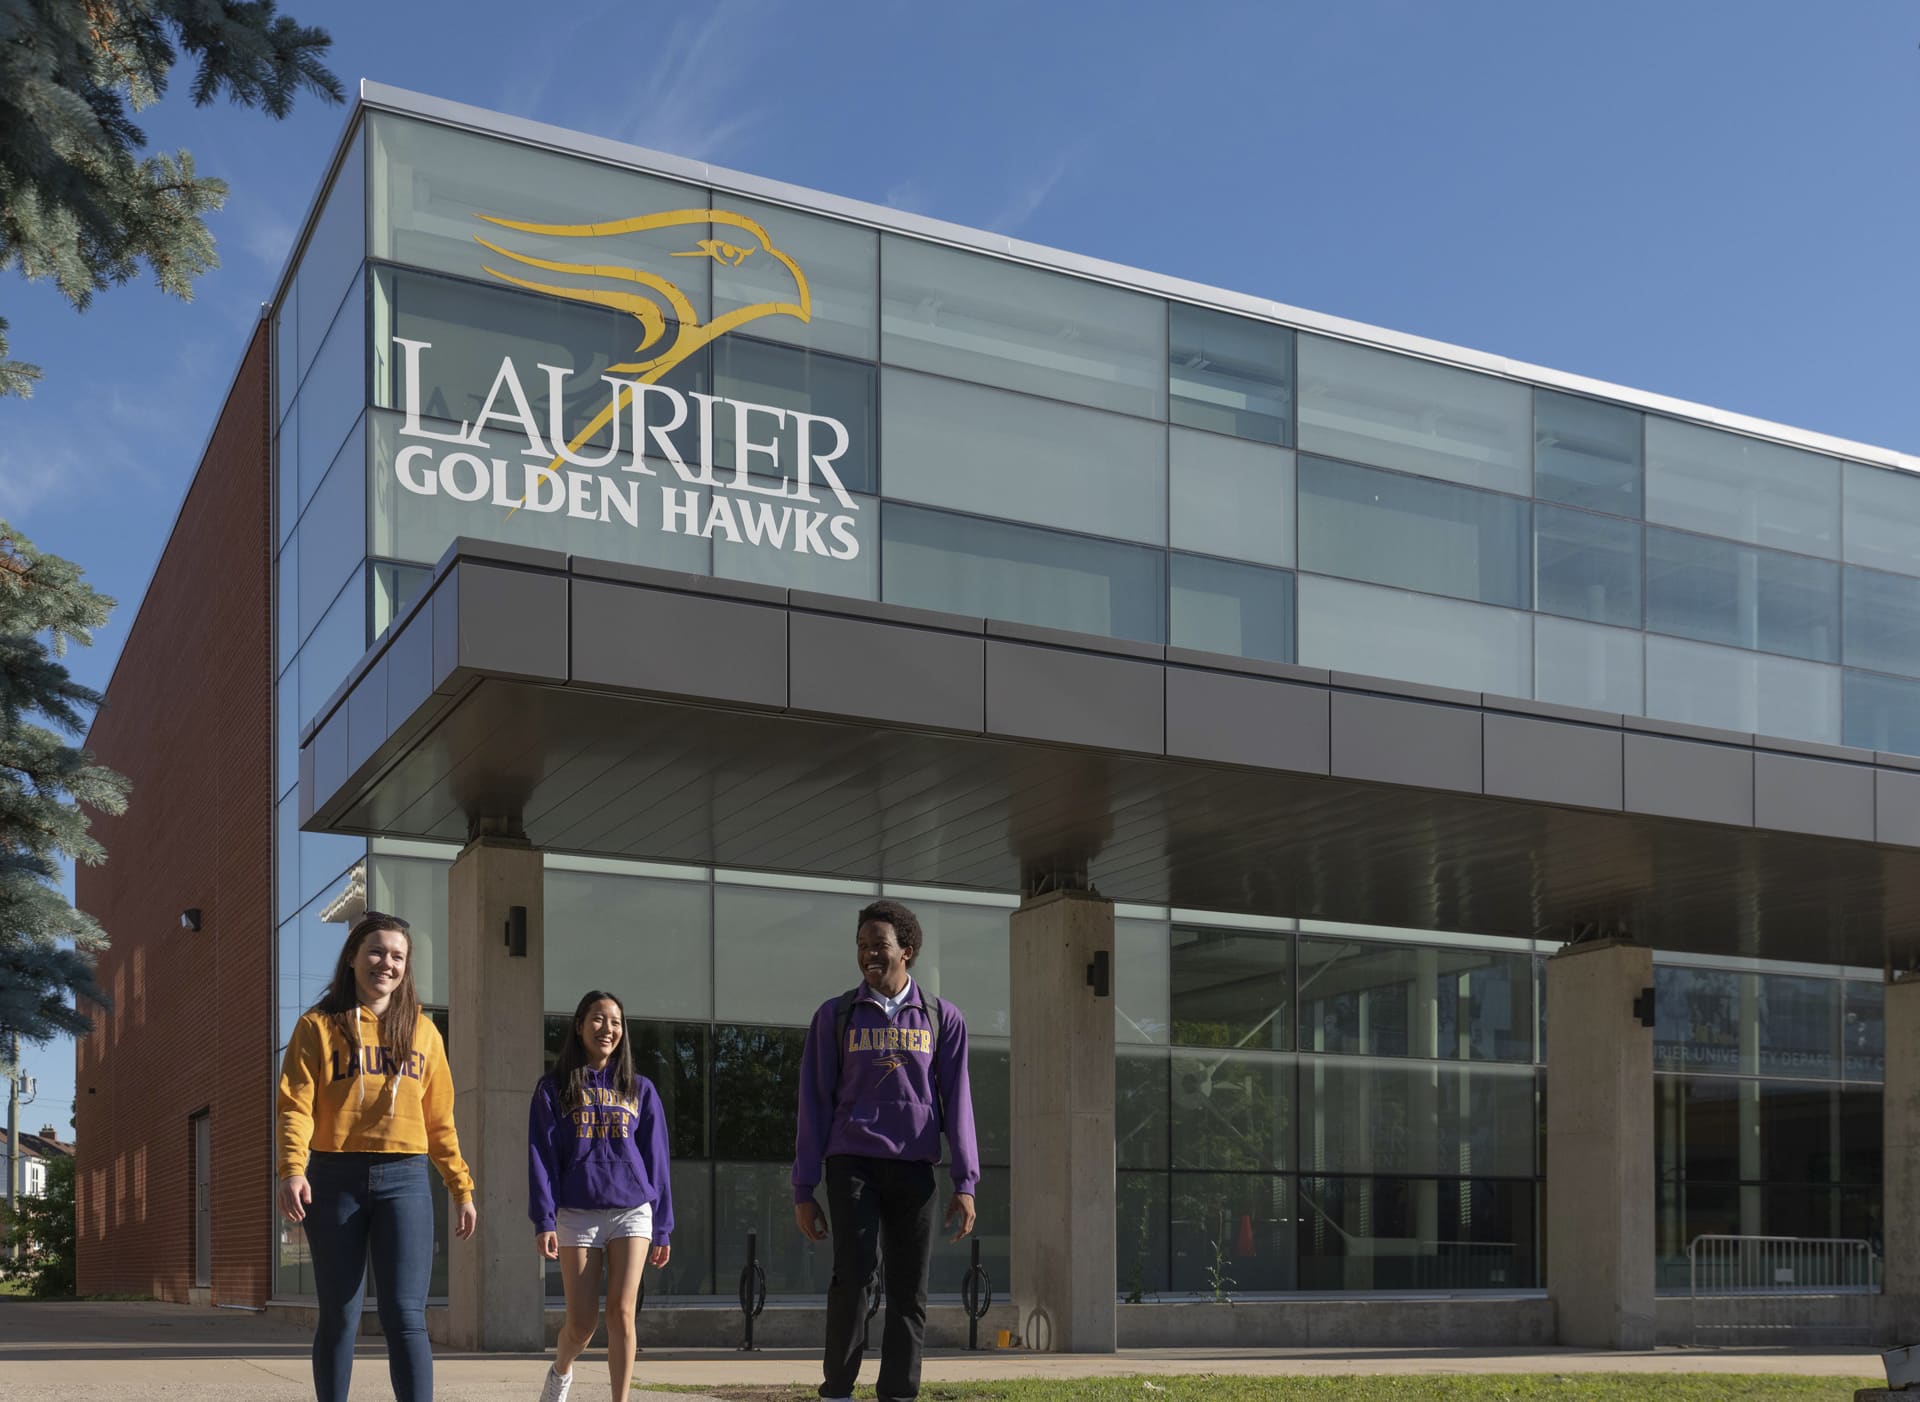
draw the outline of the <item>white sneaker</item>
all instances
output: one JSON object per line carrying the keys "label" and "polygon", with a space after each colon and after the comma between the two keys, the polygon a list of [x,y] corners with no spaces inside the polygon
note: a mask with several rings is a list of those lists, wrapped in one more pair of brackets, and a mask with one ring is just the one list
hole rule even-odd
{"label": "white sneaker", "polygon": [[564,1402],[568,1395],[573,1381],[573,1374],[559,1375],[550,1367],[539,1396],[539,1402]]}

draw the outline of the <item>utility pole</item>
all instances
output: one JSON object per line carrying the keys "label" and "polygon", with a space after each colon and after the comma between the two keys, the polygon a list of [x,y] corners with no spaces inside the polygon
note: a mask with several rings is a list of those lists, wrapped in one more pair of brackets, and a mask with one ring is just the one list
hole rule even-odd
{"label": "utility pole", "polygon": [[[35,1097],[35,1088],[32,1078],[25,1076],[20,1064],[20,1040],[17,1032],[10,1035],[9,1046],[7,1149],[7,1200],[9,1227],[17,1218],[20,1173],[19,1112],[23,1087],[29,1104]],[[11,1258],[15,1252],[9,1245],[5,1254]]]}

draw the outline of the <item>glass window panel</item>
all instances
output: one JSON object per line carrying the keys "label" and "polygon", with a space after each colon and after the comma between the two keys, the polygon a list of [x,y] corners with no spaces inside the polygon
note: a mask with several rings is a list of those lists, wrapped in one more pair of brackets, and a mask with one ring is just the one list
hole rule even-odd
{"label": "glass window panel", "polygon": [[[702,243],[716,234],[706,215],[713,202],[707,190],[499,139],[386,114],[373,115],[372,238],[375,257],[485,281],[488,267],[565,287],[565,277],[509,260],[480,246],[478,237],[522,256],[640,271],[672,285],[704,324],[709,318],[712,258],[702,255]],[[686,212],[686,218],[645,230],[593,237],[536,234],[484,222],[489,217],[552,225],[581,225]],[[635,284],[602,279],[588,285],[629,291]]]}
{"label": "glass window panel", "polygon": [[367,241],[365,193],[365,126],[356,135],[335,175],[300,258],[296,292],[299,305],[299,365],[303,371],[310,364],[364,258]]}
{"label": "glass window panel", "polygon": [[449,862],[381,855],[369,858],[367,907],[402,916],[409,921],[416,986],[423,1003],[443,1006],[448,1003],[449,917]]}
{"label": "glass window panel", "polygon": [[1166,1045],[1170,1031],[1169,926],[1165,921],[1123,918],[1115,919],[1114,995],[1117,1042]]}
{"label": "glass window panel", "polygon": [[1834,979],[1660,965],[1656,969],[1655,1065],[1663,1070],[1708,1071],[1833,1079],[1840,1075],[1841,984]]}
{"label": "glass window panel", "polygon": [[1293,452],[1212,434],[1176,428],[1169,434],[1169,539],[1174,548],[1280,566],[1292,565],[1295,557],[1295,464]]}
{"label": "glass window panel", "polygon": [[1586,621],[1638,629],[1641,625],[1641,527],[1631,522],[1543,505],[1534,510],[1536,590],[1536,609]]}
{"label": "glass window panel", "polygon": [[1171,1288],[1168,1271],[1169,1181],[1165,1172],[1122,1172],[1117,1175],[1116,1243],[1117,1289],[1124,1303],[1139,1303]]}
{"label": "glass window panel", "polygon": [[276,425],[282,425],[296,398],[299,386],[301,368],[298,349],[298,283],[296,278],[289,286],[276,314],[273,370],[276,388]]}
{"label": "glass window panel", "polygon": [[[738,335],[719,339],[712,349],[714,392],[725,399],[834,418],[849,430],[849,445],[831,466],[849,492],[874,492],[878,487],[876,394],[877,374],[872,365],[784,346],[771,345]],[[749,416],[749,439],[757,445],[777,443],[779,474],[790,479],[795,473],[799,450],[797,425],[790,421],[776,427],[767,415]],[[716,464],[730,471],[737,470],[736,415],[728,413],[717,416],[714,431]],[[756,452],[748,466],[751,473],[769,475],[769,465],[777,460]],[[809,445],[816,454],[824,444],[815,435]]]}
{"label": "glass window panel", "polygon": [[1647,531],[1647,626],[1652,631],[1823,661],[1838,661],[1839,625],[1839,570],[1829,563],[1662,530]]}
{"label": "glass window panel", "polygon": [[1841,1075],[1839,1043],[1842,985],[1835,979],[1763,974],[1750,976],[1757,985],[1758,1069],[1762,1075],[1835,1079]]}
{"label": "glass window panel", "polygon": [[[877,356],[878,233],[874,230],[729,195],[716,195],[717,204],[764,226],[777,249],[794,259],[808,283],[811,316],[806,322],[787,315],[768,315],[753,321],[753,334],[790,344],[871,360]],[[712,265],[714,316],[721,317],[742,309],[791,301],[791,276],[780,262],[755,252],[735,263],[717,259]],[[728,228],[715,231],[729,238]]]}
{"label": "glass window panel", "polygon": [[1850,980],[1845,984],[1842,1031],[1842,1059],[1844,1076],[1849,1081],[1877,1082],[1884,1080],[1885,1066],[1884,1018],[1884,990],[1882,984]]}
{"label": "glass window panel", "polygon": [[274,458],[277,477],[276,510],[278,521],[278,540],[282,542],[289,538],[297,522],[301,504],[298,468],[298,415],[296,403],[283,422],[274,440]]}
{"label": "glass window panel", "polygon": [[891,370],[885,373],[881,414],[887,497],[996,517],[1010,517],[1081,532],[1161,544],[1167,533],[1166,430],[1145,422],[982,387]]}
{"label": "glass window panel", "polygon": [[713,1029],[713,1143],[716,1156],[793,1164],[800,1069],[806,1034],[805,1028],[717,1024]]}
{"label": "glass window panel", "polygon": [[299,623],[298,537],[287,541],[282,547],[276,566],[276,675],[285,669],[297,651],[302,638]]}
{"label": "glass window panel", "polygon": [[[1010,1054],[1008,1042],[999,1038],[982,1038],[974,1035],[969,1019],[968,1070],[979,1164],[1002,1166],[1010,1164]],[[951,1163],[951,1145],[942,1139],[943,1163]]]}
{"label": "glass window panel", "polygon": [[372,566],[373,610],[372,630],[376,640],[384,635],[393,623],[407,611],[432,579],[432,570],[424,566],[377,563]]}
{"label": "glass window panel", "polygon": [[806,1027],[822,1003],[853,986],[860,978],[855,955],[855,919],[867,899],[854,895],[775,887],[753,887],[722,882],[715,885],[715,961],[714,1015],[722,1020]]}
{"label": "glass window panel", "polygon": [[889,602],[1148,642],[1164,641],[1164,553],[1149,548],[1056,533],[1013,523],[982,520],[888,502],[882,510],[883,565],[882,598]]}
{"label": "glass window panel", "polygon": [[1631,715],[1644,713],[1644,641],[1641,633],[1541,616],[1534,624],[1534,695],[1541,700]]}
{"label": "glass window panel", "polygon": [[299,696],[298,725],[303,728],[312,721],[366,651],[367,593],[357,573],[342,589],[308,639],[299,658]]}
{"label": "glass window panel", "polygon": [[1373,940],[1302,936],[1298,944],[1300,1041],[1301,1049],[1361,1055],[1531,1061],[1533,1053],[1533,982],[1529,955],[1479,948],[1399,944]]}
{"label": "glass window panel", "polygon": [[1884,1096],[1878,1087],[1837,1089],[1838,1155],[1838,1177],[1841,1181],[1868,1184],[1877,1188],[1881,1185],[1884,1162]]}
{"label": "glass window panel", "polygon": [[916,975],[928,990],[953,1003],[965,1016],[970,1038],[1010,1036],[1009,911],[1003,908],[910,900],[910,905],[923,926],[923,951],[916,961]]}
{"label": "glass window panel", "polygon": [[1303,1059],[1300,1075],[1300,1152],[1303,1170],[1424,1174],[1466,1172],[1478,1175],[1531,1178],[1534,1173],[1536,1081],[1531,1067],[1487,1064],[1332,1060],[1318,1057]]}
{"label": "glass window panel", "polygon": [[1844,744],[1900,754],[1920,755],[1920,682],[1847,671],[1843,674]]}
{"label": "glass window panel", "polygon": [[712,1014],[711,896],[707,884],[550,869],[544,875],[545,997],[548,1012],[570,1014],[589,988],[611,989],[621,999],[630,1018],[705,1019]]}
{"label": "glass window panel", "polygon": [[298,535],[298,630],[296,645],[306,639],[338,595],[343,582],[356,569],[365,554],[364,440],[358,431],[349,437],[302,517]]}
{"label": "glass window panel", "polygon": [[[768,1295],[825,1295],[832,1273],[832,1243],[812,1243],[794,1229],[790,1157],[787,1163],[718,1163],[713,1164],[714,1198],[713,1222],[715,1282],[721,1294],[730,1296],[745,1264],[748,1233],[756,1234],[757,1260],[765,1272]],[[820,1195],[824,1207],[824,1188]]]}
{"label": "glass window panel", "polygon": [[1176,553],[1170,557],[1170,644],[1203,651],[1278,662],[1294,661],[1294,578],[1288,572]]}
{"label": "glass window panel", "polygon": [[1849,567],[1844,572],[1844,662],[1873,670],[1920,676],[1920,579]]}
{"label": "glass window panel", "polygon": [[1537,1287],[1540,1279],[1540,1252],[1536,1237],[1535,1184],[1458,1179],[1327,1178],[1300,1180],[1299,1287],[1304,1290],[1509,1290]]}
{"label": "glass window panel", "polygon": [[311,898],[328,889],[338,889],[348,871],[364,862],[367,854],[367,843],[364,837],[323,832],[300,831],[298,837],[301,900]]}
{"label": "glass window panel", "polygon": [[1844,543],[1847,562],[1908,574],[1920,574],[1920,474],[1847,462],[1844,466]]}
{"label": "glass window panel", "polygon": [[[848,529],[858,548],[852,559],[769,547],[763,543],[729,540],[722,529],[714,532],[711,544],[714,576],[860,599],[878,599],[880,584],[880,515],[878,498],[855,495],[856,512],[838,511],[838,505],[823,495],[820,509],[830,507],[851,522]],[[822,538],[831,550],[840,548],[839,539],[823,526]]]}
{"label": "glass window panel", "polygon": [[1646,639],[1647,713],[1650,717],[1819,743],[1838,743],[1840,733],[1839,668],[1653,636]]}
{"label": "glass window panel", "polygon": [[1837,460],[1761,440],[1654,416],[1646,424],[1646,519],[1702,533],[1833,558],[1838,554],[1840,475]]}
{"label": "glass window panel", "polygon": [[1307,451],[1524,495],[1531,491],[1532,400],[1527,386],[1428,361],[1320,337],[1298,337],[1299,446]]}
{"label": "glass window panel", "polygon": [[1288,328],[1176,302],[1170,306],[1170,418],[1174,423],[1272,444],[1291,443],[1293,360],[1293,333]]}
{"label": "glass window panel", "polygon": [[276,901],[275,914],[278,919],[289,919],[297,913],[302,902],[300,867],[300,838],[297,793],[288,793],[276,804],[275,845],[276,881]]}
{"label": "glass window panel", "polygon": [[1296,1287],[1294,1180],[1271,1174],[1186,1173],[1170,1175],[1170,1280],[1173,1291],[1220,1299],[1252,1292],[1290,1291]]}
{"label": "glass window panel", "polygon": [[1124,1045],[1117,1047],[1115,1115],[1117,1162],[1121,1169],[1165,1169],[1170,1159],[1169,1142],[1170,1058],[1165,1049]]}
{"label": "glass window panel", "polygon": [[1765,1182],[1806,1185],[1838,1181],[1837,1142],[1837,1087],[1817,1084],[1761,1081],[1758,1085],[1760,1101],[1760,1160],[1758,1177]]}
{"label": "glass window panel", "polygon": [[[343,874],[321,889],[303,909],[299,917],[300,927],[299,1006],[304,1010],[312,1007],[326,991],[350,925],[346,917],[353,909],[351,903],[341,902],[350,882]],[[303,877],[310,872],[303,861]]]}
{"label": "glass window panel", "polygon": [[1743,1055],[1742,975],[1729,971],[1660,965],[1655,968],[1656,1014],[1654,1063],[1658,1069],[1690,1072],[1754,1070],[1751,1057]]}
{"label": "glass window panel", "polygon": [[277,793],[284,794],[298,782],[299,740],[299,664],[297,658],[279,678],[275,688],[275,729],[276,743],[275,788]]}
{"label": "glass window panel", "polygon": [[891,364],[1152,418],[1166,417],[1167,383],[1165,304],[1157,299],[1062,274],[907,238],[884,236],[882,250],[882,359]]}
{"label": "glass window panel", "polygon": [[1531,695],[1533,617],[1529,613],[1488,607],[1376,587],[1302,575],[1298,581],[1298,651],[1301,664],[1374,676],[1390,677],[1514,697]]}
{"label": "glass window panel", "polygon": [[366,397],[366,347],[364,298],[357,290],[346,298],[303,384],[298,419],[298,464],[300,503],[303,507],[334,461],[342,441],[364,413]]}
{"label": "glass window panel", "polygon": [[1642,504],[1642,414],[1624,407],[1537,388],[1534,392],[1534,491],[1538,497],[1621,516],[1640,517]]}
{"label": "glass window panel", "polygon": [[1517,499],[1303,456],[1299,461],[1300,567],[1304,570],[1520,608],[1529,606],[1528,504]]}
{"label": "glass window panel", "polygon": [[1287,1055],[1210,1050],[1176,1050],[1171,1057],[1171,1157],[1174,1168],[1249,1171],[1281,1171],[1293,1166],[1294,1059]]}
{"label": "glass window panel", "polygon": [[[929,1261],[929,1288],[932,1293],[958,1297],[971,1261],[973,1238],[978,1237],[981,1247],[981,1263],[992,1279],[997,1296],[1010,1277],[1010,1170],[1004,1167],[983,1167],[976,1195],[977,1218],[974,1235],[957,1243],[949,1241],[950,1234],[936,1229]],[[936,1205],[943,1213],[950,1186],[943,1169],[936,1176]],[[789,1191],[788,1221],[790,1235],[792,1219]],[[830,1255],[830,1244],[822,1247]]]}
{"label": "glass window panel", "polygon": [[1256,1050],[1284,1051],[1293,1048],[1293,1014],[1292,935],[1173,926],[1170,945],[1171,1039],[1174,1044]]}

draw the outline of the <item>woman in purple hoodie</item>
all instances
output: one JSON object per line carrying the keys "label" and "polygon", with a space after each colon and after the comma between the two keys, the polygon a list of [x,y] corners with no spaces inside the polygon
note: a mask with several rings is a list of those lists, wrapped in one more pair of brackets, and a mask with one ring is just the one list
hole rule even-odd
{"label": "woman in purple hoodie", "polygon": [[602,1255],[608,1271],[607,1305],[608,1363],[614,1402],[629,1398],[636,1349],[635,1310],[643,1265],[666,1266],[673,1222],[667,1123],[662,1102],[652,1082],[635,1072],[625,1033],[624,1008],[613,994],[595,989],[581,1000],[556,1068],[539,1082],[533,1096],[529,1129],[529,1210],[542,1257],[561,1261],[567,1315],[539,1402],[564,1402],[573,1382],[572,1366],[597,1328]]}

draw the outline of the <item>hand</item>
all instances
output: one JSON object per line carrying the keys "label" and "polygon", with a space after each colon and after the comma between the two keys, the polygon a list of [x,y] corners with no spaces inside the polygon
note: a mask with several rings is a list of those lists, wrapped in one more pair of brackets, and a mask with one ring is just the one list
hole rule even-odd
{"label": "hand", "polygon": [[454,1235],[461,1240],[468,1240],[473,1234],[477,1225],[477,1210],[472,1200],[456,1204],[453,1208],[454,1226]]}
{"label": "hand", "polygon": [[544,1231],[536,1234],[538,1251],[543,1258],[549,1260],[557,1260],[559,1256],[559,1245],[556,1231]]}
{"label": "hand", "polygon": [[280,1181],[277,1197],[278,1210],[289,1222],[302,1223],[312,1199],[310,1184],[305,1176],[296,1174]]}
{"label": "hand", "polygon": [[950,1200],[945,1215],[945,1226],[952,1227],[957,1216],[960,1225],[950,1240],[956,1243],[973,1231],[976,1221],[975,1199],[971,1194],[955,1192]]}
{"label": "hand", "polygon": [[827,1220],[817,1202],[810,1199],[806,1202],[795,1204],[795,1219],[801,1233],[810,1241],[818,1242],[826,1239],[829,1235]]}
{"label": "hand", "polygon": [[672,1248],[667,1244],[657,1244],[652,1246],[648,1258],[650,1264],[657,1268],[663,1268],[668,1264]]}

